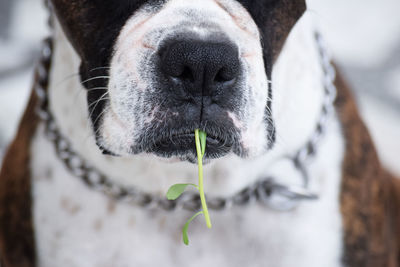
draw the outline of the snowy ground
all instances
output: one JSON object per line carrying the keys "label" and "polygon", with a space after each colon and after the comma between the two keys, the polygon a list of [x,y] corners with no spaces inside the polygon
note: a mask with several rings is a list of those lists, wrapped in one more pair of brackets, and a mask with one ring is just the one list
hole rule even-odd
{"label": "snowy ground", "polygon": [[[379,153],[387,166],[394,171],[400,174],[400,15],[400,0],[309,0],[309,7],[307,12],[311,12],[320,24],[322,31],[331,47],[336,60],[339,64],[355,90],[364,117],[378,146]],[[35,60],[41,39],[47,34],[46,23],[46,14],[42,6],[42,1],[36,0],[0,0],[0,25],[8,25],[0,28],[0,154],[13,135],[17,125],[18,120],[25,105],[30,88],[33,64]],[[13,5],[13,9],[8,12],[9,5]]]}

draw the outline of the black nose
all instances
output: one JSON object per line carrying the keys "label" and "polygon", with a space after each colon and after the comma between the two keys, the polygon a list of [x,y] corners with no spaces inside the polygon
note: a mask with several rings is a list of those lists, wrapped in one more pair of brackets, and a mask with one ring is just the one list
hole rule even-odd
{"label": "black nose", "polygon": [[180,41],[172,42],[164,48],[161,54],[161,67],[164,74],[171,78],[178,85],[183,87],[186,93],[193,95],[210,95],[219,94],[225,90],[229,90],[235,82],[239,73],[239,60],[237,47],[229,43],[222,43],[193,40],[191,41]]}

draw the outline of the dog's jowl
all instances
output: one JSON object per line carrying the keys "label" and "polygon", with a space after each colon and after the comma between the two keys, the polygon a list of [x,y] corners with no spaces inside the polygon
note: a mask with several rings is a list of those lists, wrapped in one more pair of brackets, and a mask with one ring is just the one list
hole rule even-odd
{"label": "dog's jowl", "polygon": [[[306,3],[302,0],[69,0],[51,0],[48,5],[52,16],[53,33],[45,48],[37,73],[32,96],[17,134],[6,155],[0,178],[0,260],[5,267],[88,267],[185,266],[362,267],[399,267],[399,232],[400,184],[381,167],[368,133],[359,117],[352,96],[330,61],[329,54],[306,11]],[[192,183],[196,180],[194,129],[207,131],[207,149],[205,160],[206,191],[210,200],[213,229],[209,232],[200,220],[190,224],[191,244],[186,248],[181,241],[181,228],[196,207],[196,196],[172,203],[165,200],[165,192],[173,183]]]}

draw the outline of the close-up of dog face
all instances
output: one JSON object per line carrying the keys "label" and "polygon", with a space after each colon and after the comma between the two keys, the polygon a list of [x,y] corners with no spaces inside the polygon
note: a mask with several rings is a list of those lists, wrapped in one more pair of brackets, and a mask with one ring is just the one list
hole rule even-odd
{"label": "close-up of dog face", "polygon": [[207,147],[206,158],[217,158],[232,152],[241,157],[257,156],[264,153],[273,146],[275,138],[274,124],[271,107],[273,96],[271,76],[273,65],[279,54],[285,40],[293,26],[303,13],[306,5],[304,0],[264,0],[260,1],[240,0],[155,0],[145,1],[129,0],[125,1],[97,0],[52,0],[53,7],[63,28],[81,60],[80,77],[83,85],[87,90],[88,110],[98,146],[106,153],[125,156],[148,152],[163,157],[174,157],[182,160],[195,161],[194,130],[198,128],[207,132]]}

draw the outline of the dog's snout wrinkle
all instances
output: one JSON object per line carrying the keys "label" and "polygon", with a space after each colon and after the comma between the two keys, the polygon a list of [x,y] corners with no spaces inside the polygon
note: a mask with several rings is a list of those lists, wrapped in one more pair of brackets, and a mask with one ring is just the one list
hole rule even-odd
{"label": "dog's snout wrinkle", "polygon": [[256,32],[252,31],[245,26],[244,24],[245,19],[243,16],[239,16],[235,14],[223,3],[219,0],[214,0],[215,3],[224,11],[230,16],[237,27],[247,34],[253,38],[258,39],[259,37],[259,36]]}

